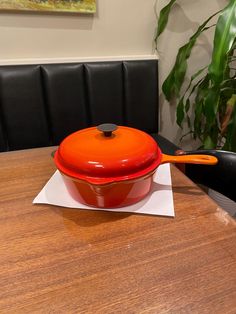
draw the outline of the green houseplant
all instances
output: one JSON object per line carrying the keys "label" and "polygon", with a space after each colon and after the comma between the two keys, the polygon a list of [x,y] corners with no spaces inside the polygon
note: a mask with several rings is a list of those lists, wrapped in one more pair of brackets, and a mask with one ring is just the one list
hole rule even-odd
{"label": "green houseplant", "polygon": [[[222,149],[236,152],[236,0],[229,0],[225,8],[215,13],[200,25],[194,34],[190,37],[189,41],[178,50],[174,66],[162,85],[162,89],[166,99],[170,101],[173,99],[177,100],[176,115],[177,123],[181,128],[185,120],[194,139],[199,139],[202,143],[201,148],[208,149]],[[214,27],[213,49],[210,64],[203,64],[196,73],[193,73],[187,88],[183,90],[183,83],[186,78],[186,73],[188,65],[188,60],[191,56],[192,50],[198,38],[202,33],[207,31],[210,27]],[[170,11],[177,0],[171,0],[160,12],[156,31],[155,40],[156,48],[158,39],[164,30],[168,22]],[[213,25],[209,25],[213,18],[217,18],[217,22]],[[193,112],[193,117],[190,116]]]}

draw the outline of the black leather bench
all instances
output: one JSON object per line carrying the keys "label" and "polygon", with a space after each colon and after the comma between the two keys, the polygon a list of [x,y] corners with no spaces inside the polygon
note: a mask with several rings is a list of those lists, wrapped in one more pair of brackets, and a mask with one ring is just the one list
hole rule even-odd
{"label": "black leather bench", "polygon": [[18,65],[0,66],[0,152],[6,151],[54,145],[59,144],[62,139],[72,132],[86,127],[108,122],[137,128],[145,131],[153,136],[157,141],[164,153],[172,154],[177,149],[175,145],[158,134],[158,60],[152,60],[124,61],[108,61],[77,63]]}

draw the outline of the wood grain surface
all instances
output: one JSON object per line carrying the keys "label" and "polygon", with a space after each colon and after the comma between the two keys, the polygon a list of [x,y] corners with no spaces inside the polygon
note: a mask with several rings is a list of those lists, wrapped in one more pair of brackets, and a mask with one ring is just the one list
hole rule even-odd
{"label": "wood grain surface", "polygon": [[47,148],[5,153],[0,153],[0,285],[0,313],[169,313],[236,313],[236,223],[205,194],[176,168],[171,166],[176,217],[172,218],[146,215],[82,210],[45,205],[33,205],[32,201],[56,169],[50,154],[54,148]]}

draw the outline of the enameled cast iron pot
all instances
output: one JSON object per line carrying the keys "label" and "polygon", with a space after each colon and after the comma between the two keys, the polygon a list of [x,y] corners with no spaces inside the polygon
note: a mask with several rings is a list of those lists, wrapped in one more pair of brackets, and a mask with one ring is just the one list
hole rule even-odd
{"label": "enameled cast iron pot", "polygon": [[54,157],[55,163],[61,174],[68,190],[72,197],[80,202],[90,206],[105,208],[121,207],[133,204],[144,198],[150,191],[153,180],[153,175],[160,164],[167,163],[192,163],[213,165],[217,163],[217,158],[209,155],[190,155],[176,156],[166,155],[162,153],[156,142],[151,136],[144,132],[133,128],[111,124],[102,124],[101,126],[88,128],[73,133],[64,139],[56,152]]}

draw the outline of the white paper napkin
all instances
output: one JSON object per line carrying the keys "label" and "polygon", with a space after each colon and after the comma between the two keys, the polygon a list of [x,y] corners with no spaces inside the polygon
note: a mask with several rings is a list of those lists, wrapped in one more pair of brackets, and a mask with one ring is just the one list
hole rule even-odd
{"label": "white paper napkin", "polygon": [[119,208],[96,208],[87,206],[74,200],[70,195],[67,190],[59,171],[56,171],[43,188],[33,201],[34,204],[40,203],[66,207],[72,208],[76,208],[92,210],[104,210],[118,212],[127,212],[148,214],[155,215],[172,216],[173,218],[175,214],[174,212],[173,195],[172,190],[170,168],[170,164],[165,164],[159,166],[154,176],[154,180],[152,189],[148,196],[139,202],[133,205]]}

